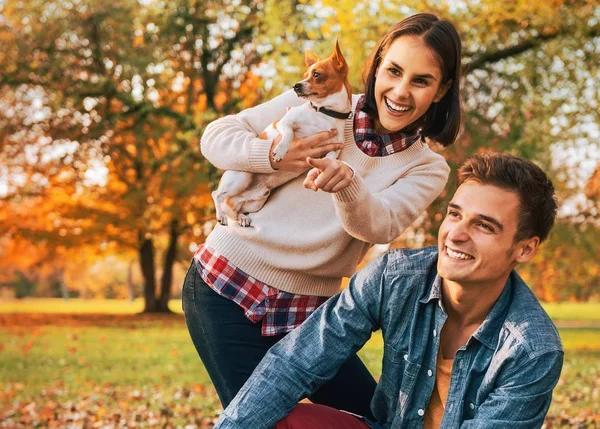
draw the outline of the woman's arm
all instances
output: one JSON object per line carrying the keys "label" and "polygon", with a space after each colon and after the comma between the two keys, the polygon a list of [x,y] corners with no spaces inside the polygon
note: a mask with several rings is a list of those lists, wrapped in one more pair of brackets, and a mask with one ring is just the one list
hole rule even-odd
{"label": "woman's arm", "polygon": [[271,159],[271,150],[274,144],[272,140],[266,140],[257,138],[270,124],[284,116],[288,107],[298,106],[306,101],[297,97],[293,91],[287,91],[281,95],[256,107],[247,109],[236,115],[230,115],[214,121],[207,126],[200,142],[202,154],[216,167],[223,170],[234,170],[255,173],[272,173],[277,170],[300,172],[305,171],[309,167],[305,160],[307,156],[319,157],[331,151],[340,150],[343,144],[339,143],[324,143],[335,135],[335,131],[319,133],[302,139],[294,139],[289,151],[280,162],[276,163]]}
{"label": "woman's arm", "polygon": [[432,153],[429,162],[425,162],[412,168],[406,175],[400,178],[390,187],[380,192],[372,193],[359,175],[355,174],[349,185],[340,191],[333,194],[337,213],[346,231],[354,237],[363,241],[375,244],[386,244],[392,241],[402,234],[433,201],[442,191],[447,181],[450,169],[444,159],[438,155]]}
{"label": "woman's arm", "polygon": [[234,170],[258,173],[270,173],[274,172],[270,162],[270,154],[272,141],[257,138],[268,125],[284,116],[287,108],[302,104],[304,101],[297,97],[294,92],[290,90],[261,105],[247,109],[235,115],[230,115],[214,121],[207,126],[202,136],[200,144],[202,154],[216,167],[223,170]]}

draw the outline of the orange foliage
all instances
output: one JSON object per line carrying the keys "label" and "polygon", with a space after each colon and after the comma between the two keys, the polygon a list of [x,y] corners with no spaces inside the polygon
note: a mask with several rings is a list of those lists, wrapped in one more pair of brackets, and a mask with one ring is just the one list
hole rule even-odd
{"label": "orange foliage", "polygon": [[259,99],[259,90],[262,84],[262,78],[252,73],[252,71],[248,71],[245,76],[245,78],[240,87],[239,92],[242,99],[242,103],[244,108],[248,108],[256,105]]}

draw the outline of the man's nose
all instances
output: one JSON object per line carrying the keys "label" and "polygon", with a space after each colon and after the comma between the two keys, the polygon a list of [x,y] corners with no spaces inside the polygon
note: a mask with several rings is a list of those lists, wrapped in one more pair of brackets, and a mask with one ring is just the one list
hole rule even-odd
{"label": "man's nose", "polygon": [[448,232],[447,237],[450,240],[454,242],[463,242],[469,240],[468,229],[468,225],[464,220],[459,222],[454,223]]}

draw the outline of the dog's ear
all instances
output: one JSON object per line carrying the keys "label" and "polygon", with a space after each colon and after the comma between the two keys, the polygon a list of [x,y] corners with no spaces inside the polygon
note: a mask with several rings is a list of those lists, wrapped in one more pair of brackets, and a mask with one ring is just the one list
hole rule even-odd
{"label": "dog's ear", "polygon": [[336,37],[336,39],[333,53],[331,58],[336,69],[341,70],[348,66],[341,52],[340,47],[339,49],[338,37]]}
{"label": "dog's ear", "polygon": [[319,61],[318,57],[308,49],[306,49],[305,56],[305,64],[307,68]]}

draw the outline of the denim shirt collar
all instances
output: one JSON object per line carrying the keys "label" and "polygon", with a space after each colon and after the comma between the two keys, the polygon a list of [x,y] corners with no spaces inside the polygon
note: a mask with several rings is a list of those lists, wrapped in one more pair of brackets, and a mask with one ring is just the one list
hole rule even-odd
{"label": "denim shirt collar", "polygon": [[[472,337],[476,339],[489,348],[493,350],[497,348],[499,336],[499,332],[503,325],[510,306],[512,293],[512,273],[507,280],[502,292],[483,322],[473,334]],[[437,300],[437,304],[444,310],[441,298],[441,293],[442,279],[437,273],[428,294],[419,301],[425,305],[433,300]]]}

